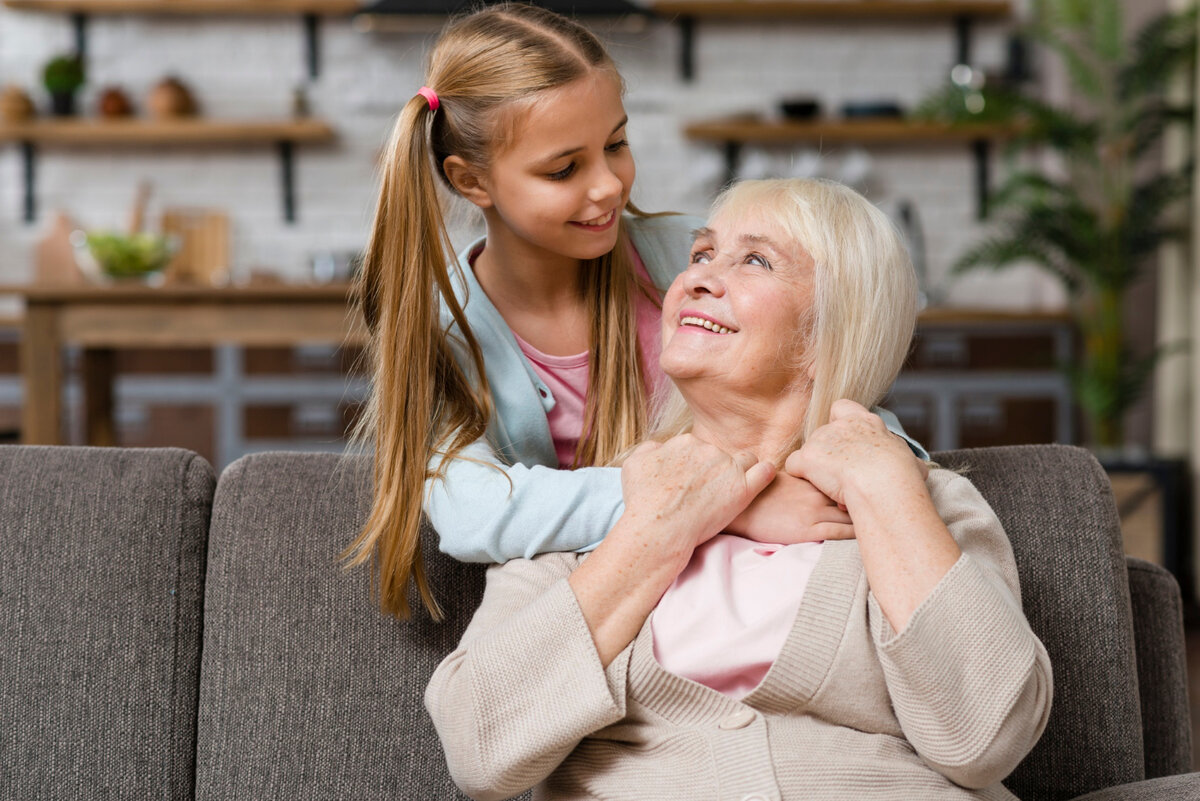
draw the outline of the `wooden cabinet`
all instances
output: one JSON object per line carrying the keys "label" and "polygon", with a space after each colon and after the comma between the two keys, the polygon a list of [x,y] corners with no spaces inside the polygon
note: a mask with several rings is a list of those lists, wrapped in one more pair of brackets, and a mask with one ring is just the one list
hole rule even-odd
{"label": "wooden cabinet", "polygon": [[1070,385],[1060,366],[1070,362],[1074,346],[1074,327],[1067,314],[1040,314],[980,312],[941,309],[922,312],[912,351],[885,405],[899,417],[907,431],[932,450],[1030,443],[1075,442],[1075,419]]}

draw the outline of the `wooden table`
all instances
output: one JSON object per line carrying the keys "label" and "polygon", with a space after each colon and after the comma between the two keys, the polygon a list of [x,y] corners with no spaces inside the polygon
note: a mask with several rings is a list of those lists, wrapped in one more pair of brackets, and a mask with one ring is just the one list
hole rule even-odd
{"label": "wooden table", "polygon": [[116,441],[112,417],[115,350],[119,348],[170,347],[199,347],[229,344],[248,346],[288,346],[323,343],[361,344],[367,335],[350,308],[348,284],[311,285],[272,284],[222,288],[104,285],[55,286],[31,285],[0,285],[0,294],[24,298],[25,312],[20,352],[25,392],[22,415],[22,441],[27,444],[60,444],[65,441],[61,431],[63,374],[62,347],[69,344],[82,346],[86,442],[91,445],[114,445]]}

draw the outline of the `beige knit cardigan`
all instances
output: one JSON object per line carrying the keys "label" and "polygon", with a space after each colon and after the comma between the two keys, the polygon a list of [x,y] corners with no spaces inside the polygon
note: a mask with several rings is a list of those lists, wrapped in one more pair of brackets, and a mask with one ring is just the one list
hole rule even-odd
{"label": "beige knit cardigan", "polygon": [[792,629],[779,655],[759,686],[740,701],[666,671],[655,661],[650,625],[604,670],[567,578],[584,556],[554,553],[490,568],[484,599],[457,648],[434,672],[425,699],[444,748],[451,775],[464,792],[478,799],[504,799],[535,786],[537,799],[593,799],[778,801],[796,799],[1013,799],[1000,782],[1038,741],[1051,707],[1052,677],[1047,653],[1024,619],[1012,550],[993,512],[966,477],[935,468],[927,481],[934,503],[964,553],[897,635],[869,592],[856,541],[828,542],[806,588]]}

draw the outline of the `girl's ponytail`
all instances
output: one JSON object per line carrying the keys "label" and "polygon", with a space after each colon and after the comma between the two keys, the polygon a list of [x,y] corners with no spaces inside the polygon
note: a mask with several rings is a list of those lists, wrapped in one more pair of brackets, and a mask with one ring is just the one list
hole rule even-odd
{"label": "girl's ponytail", "polygon": [[[425,574],[420,550],[421,505],[431,452],[450,431],[455,433],[447,453],[452,454],[483,435],[491,409],[481,353],[450,286],[448,267],[452,252],[439,203],[429,136],[436,111],[424,95],[416,95],[401,111],[387,148],[377,209],[359,278],[358,298],[371,335],[369,353],[374,378],[372,391],[354,435],[356,442],[374,442],[372,508],[364,527],[342,556],[353,566],[372,560],[380,606],[399,617],[409,617],[408,583],[414,579],[421,599],[436,620],[441,614]],[[439,297],[448,305],[476,367],[475,383],[468,381],[452,354],[439,317]]]}

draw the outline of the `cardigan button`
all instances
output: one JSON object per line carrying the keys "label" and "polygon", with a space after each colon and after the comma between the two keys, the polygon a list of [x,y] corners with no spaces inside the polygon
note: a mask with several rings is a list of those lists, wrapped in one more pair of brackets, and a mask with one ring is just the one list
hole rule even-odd
{"label": "cardigan button", "polygon": [[718,728],[725,730],[734,730],[743,728],[751,724],[754,720],[756,716],[752,710],[744,708],[733,713],[728,716],[718,724]]}

